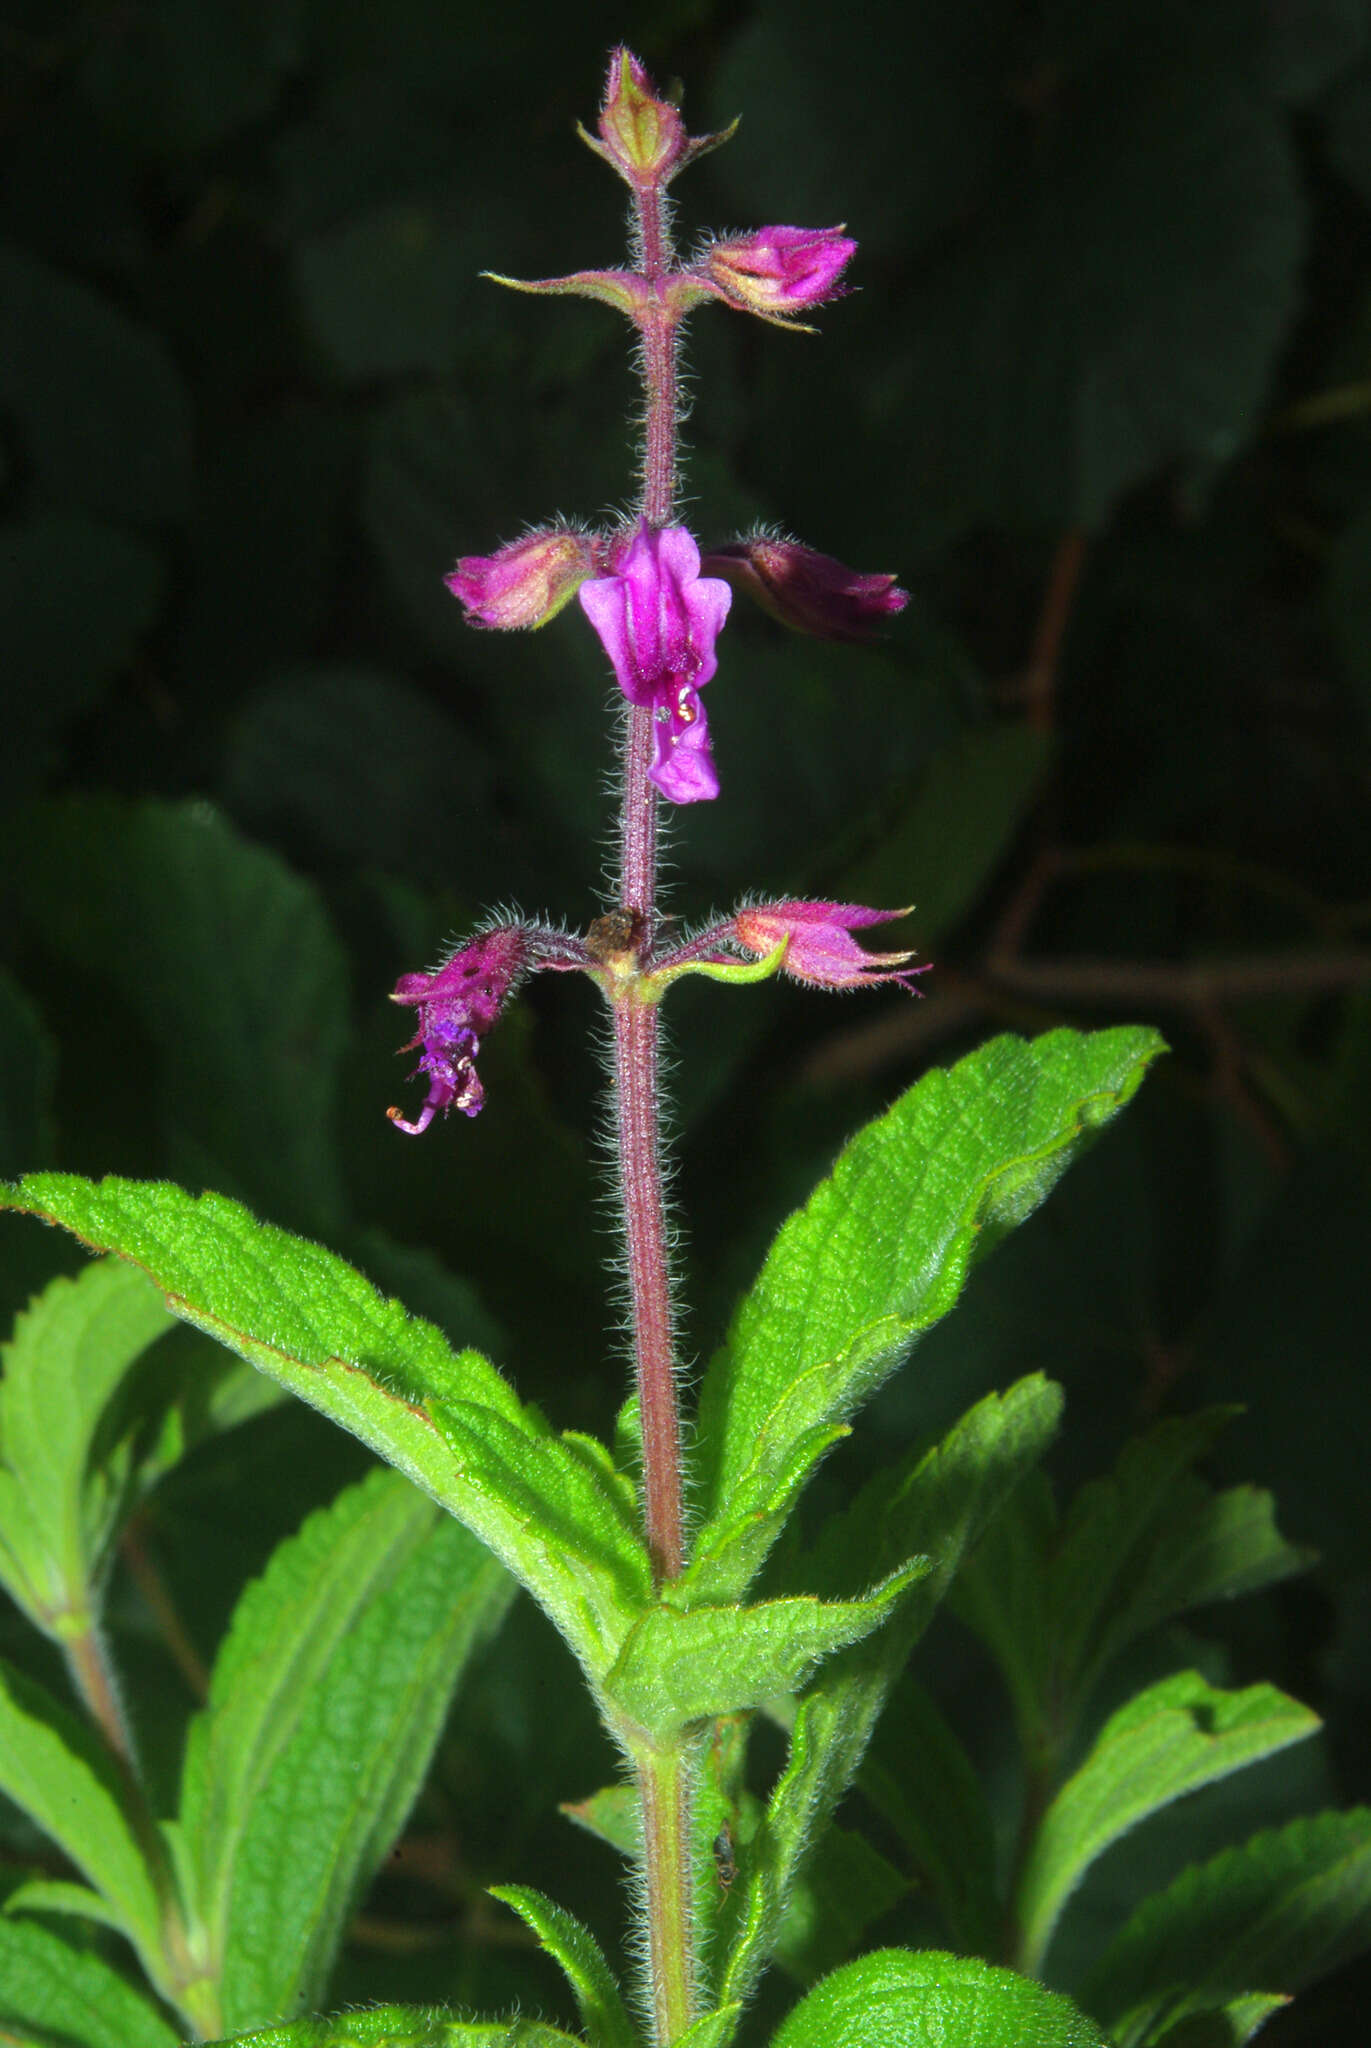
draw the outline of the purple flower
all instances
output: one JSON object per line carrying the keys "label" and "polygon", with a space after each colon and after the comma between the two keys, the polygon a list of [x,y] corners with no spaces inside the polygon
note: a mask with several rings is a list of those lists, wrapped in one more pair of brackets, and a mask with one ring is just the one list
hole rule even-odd
{"label": "purple flower", "polygon": [[711,551],[705,558],[705,567],[746,592],[782,623],[798,631],[836,641],[859,641],[871,638],[885,619],[905,609],[909,594],[897,586],[894,574],[856,572],[841,562],[795,542],[759,536]]}
{"label": "purple flower", "polygon": [[614,574],[582,583],[578,598],[612,662],[619,685],[630,703],[653,712],[655,745],[650,777],[667,800],[680,804],[714,798],[719,791],[700,691],[716,673],[715,640],[729,610],[732,593],[726,581],[701,577],[699,549],[690,534],[682,527],[656,528],[643,524],[616,552]]}
{"label": "purple flower", "polygon": [[413,1136],[423,1133],[439,1111],[445,1113],[454,1106],[471,1118],[480,1112],[485,1094],[475,1067],[476,1052],[530,961],[528,935],[522,926],[499,926],[473,939],[433,974],[411,973],[399,978],[391,1000],[418,1009],[418,1030],[400,1051],[424,1048],[412,1077],[427,1075],[429,1091],[416,1122],[407,1121],[395,1107],[386,1112],[397,1128]]}
{"label": "purple flower", "polygon": [[469,624],[507,630],[542,626],[562,609],[594,567],[592,538],[565,526],[538,530],[488,556],[462,557],[453,573],[444,579],[450,591],[462,602]]}
{"label": "purple flower", "polygon": [[907,910],[884,911],[856,905],[792,900],[748,906],[737,913],[727,935],[748,951],[764,958],[786,943],[781,969],[797,981],[833,990],[895,982],[910,988],[912,977],[926,969],[907,967],[913,952],[866,953],[852,938],[851,931],[909,915]]}
{"label": "purple flower", "polygon": [[715,241],[695,268],[702,282],[734,308],[781,320],[839,295],[839,278],[858,246],[838,228],[815,230],[786,226],[769,226],[749,235]]}

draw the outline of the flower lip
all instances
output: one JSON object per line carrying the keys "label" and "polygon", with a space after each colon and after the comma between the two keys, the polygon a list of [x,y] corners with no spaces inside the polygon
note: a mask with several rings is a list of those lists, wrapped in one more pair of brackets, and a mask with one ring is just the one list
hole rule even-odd
{"label": "flower lip", "polygon": [[656,787],[673,803],[712,799],[718,791],[705,711],[699,693],[717,671],[716,639],[730,608],[732,591],[725,580],[701,576],[698,545],[683,526],[654,527],[643,522],[611,552],[612,573],[582,583],[578,600],[609,656],[622,693],[633,706],[652,711],[654,759],[649,774]]}

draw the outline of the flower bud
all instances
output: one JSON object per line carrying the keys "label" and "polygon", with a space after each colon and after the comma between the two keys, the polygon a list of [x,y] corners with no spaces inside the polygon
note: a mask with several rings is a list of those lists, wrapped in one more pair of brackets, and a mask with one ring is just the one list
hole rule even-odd
{"label": "flower bud", "polygon": [[886,911],[829,902],[785,901],[743,907],[735,916],[728,936],[748,951],[765,958],[785,944],[781,970],[798,981],[823,988],[841,989],[895,982],[910,988],[912,977],[926,969],[907,967],[913,952],[866,953],[851,936],[851,931],[909,915],[907,910]]}
{"label": "flower bud", "polygon": [[789,316],[816,306],[840,293],[839,278],[858,245],[838,228],[818,230],[773,225],[750,235],[716,241],[694,269],[702,282],[733,308],[789,324]]}
{"label": "flower bud", "polygon": [[642,63],[623,46],[612,52],[598,127],[598,140],[578,124],[579,136],[635,189],[664,188],[679,170],[729,139],[737,127],[736,121],[720,133],[690,138],[676,106],[658,95]]}
{"label": "flower bud", "polygon": [[841,562],[795,542],[760,536],[712,551],[703,558],[702,567],[750,596],[783,625],[814,636],[839,641],[859,641],[872,638],[885,619],[901,612],[908,603],[908,593],[896,585],[894,574],[856,572]]}
{"label": "flower bud", "polygon": [[594,570],[593,538],[566,527],[540,529],[486,557],[462,557],[453,573],[443,580],[465,608],[468,624],[505,630],[540,627],[557,614]]}

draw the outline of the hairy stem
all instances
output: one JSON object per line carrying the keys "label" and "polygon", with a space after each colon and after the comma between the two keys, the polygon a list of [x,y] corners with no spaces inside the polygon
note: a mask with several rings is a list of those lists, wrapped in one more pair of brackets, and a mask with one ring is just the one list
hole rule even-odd
{"label": "hairy stem", "polygon": [[694,2015],[693,1925],[690,1838],[690,1791],[689,1758],[682,1748],[643,1752],[636,1758],[644,1837],[644,1872],[648,1898],[649,1964],[655,2041],[663,2048],[683,2035]]}
{"label": "hairy stem", "polygon": [[103,1638],[96,1622],[92,1617],[82,1629],[64,1636],[62,1646],[73,1685],[127,1777],[136,1781],[137,1769],[134,1747]]}
{"label": "hairy stem", "polygon": [[[645,1535],[658,1585],[679,1575],[684,1563],[680,1421],[676,1386],[666,1212],[662,1170],[658,1070],[659,1019],[655,1001],[643,1001],[637,971],[625,974],[613,1003],[616,1124],[642,1442]],[[658,2048],[670,2048],[693,2019],[695,1930],[692,1906],[689,1775],[685,1753],[676,1748],[635,1753],[643,1826],[643,1868],[654,2038]],[[636,192],[638,254],[653,294],[640,319],[645,403],[642,520],[659,528],[671,519],[675,496],[678,393],[676,322],[663,291],[673,260],[662,191],[640,186]],[[625,719],[620,858],[620,904],[634,934],[632,953],[638,966],[651,957],[656,927],[657,793],[648,775],[653,756],[652,710],[633,706]]]}

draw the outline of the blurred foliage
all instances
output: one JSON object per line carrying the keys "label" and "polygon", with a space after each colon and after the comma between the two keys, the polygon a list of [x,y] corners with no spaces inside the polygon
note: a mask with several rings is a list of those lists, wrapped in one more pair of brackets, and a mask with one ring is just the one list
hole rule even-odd
{"label": "blurred foliage", "polygon": [[[681,183],[681,228],[846,220],[861,242],[852,297],[826,310],[820,340],[780,336],[712,308],[695,323],[690,520],[709,539],[769,518],[865,569],[898,569],[916,599],[879,650],[832,650],[738,617],[710,701],[724,794],[672,821],[673,908],[690,917],[747,889],[915,900],[912,939],[935,952],[922,1004],[891,993],[840,1010],[798,990],[690,988],[674,1000],[690,1347],[704,1359],[773,1231],[854,1127],[922,1069],[1005,1025],[1155,1021],[1177,1051],[1135,1110],[979,1278],[848,1449],[848,1471],[946,1423],[974,1396],[1040,1366],[1068,1385],[1061,1482],[1098,1472],[1139,1423],[1210,1400],[1248,1404],[1216,1470],[1272,1488],[1290,1537],[1320,1546],[1318,1573],[1203,1623],[1233,1683],[1268,1676],[1326,1713],[1335,1798],[1371,1794],[1371,1550],[1362,1453],[1371,1413],[1359,1276],[1371,1215],[1371,4],[1348,0],[878,0],[855,18],[820,0],[645,0],[636,8],[455,13],[448,0],[6,0],[0,11],[0,798],[0,1167],[182,1175],[331,1241],[454,1333],[482,1337],[562,1423],[607,1426],[621,1388],[607,1218],[594,1205],[598,1023],[589,989],[539,982],[486,1054],[487,1114],[410,1145],[381,1114],[403,1089],[386,990],[496,900],[584,921],[600,898],[608,825],[605,664],[574,609],[532,640],[468,633],[441,574],[553,510],[589,517],[631,493],[633,388],[622,335],[602,309],[501,296],[480,269],[535,276],[617,257],[620,196],[570,130],[594,109],[605,46],[625,32],[661,79],[684,78],[696,128],[744,115],[737,140]],[[508,2004],[527,1964],[480,1884],[517,1875],[566,1898],[607,1942],[619,1918],[613,1871],[585,1863],[553,1805],[603,1781],[560,1649],[522,1606],[443,1748],[414,1833],[350,1954],[341,1994]],[[282,1409],[208,1445],[147,1506],[144,1531],[206,1651],[242,1573],[356,1464],[311,1418]],[[950,1623],[919,1667],[975,1756],[994,1759],[1001,1704]],[[1367,1982],[1347,1974],[1268,2024],[1272,2045],[1359,2038]],[[0,1284],[11,1307],[75,1253],[18,1221],[0,1233]],[[129,1657],[161,1671],[149,1612],[117,1581],[114,1623]],[[165,1672],[167,1744],[187,1712]],[[1292,1813],[1329,1794],[1290,1777]]]}

